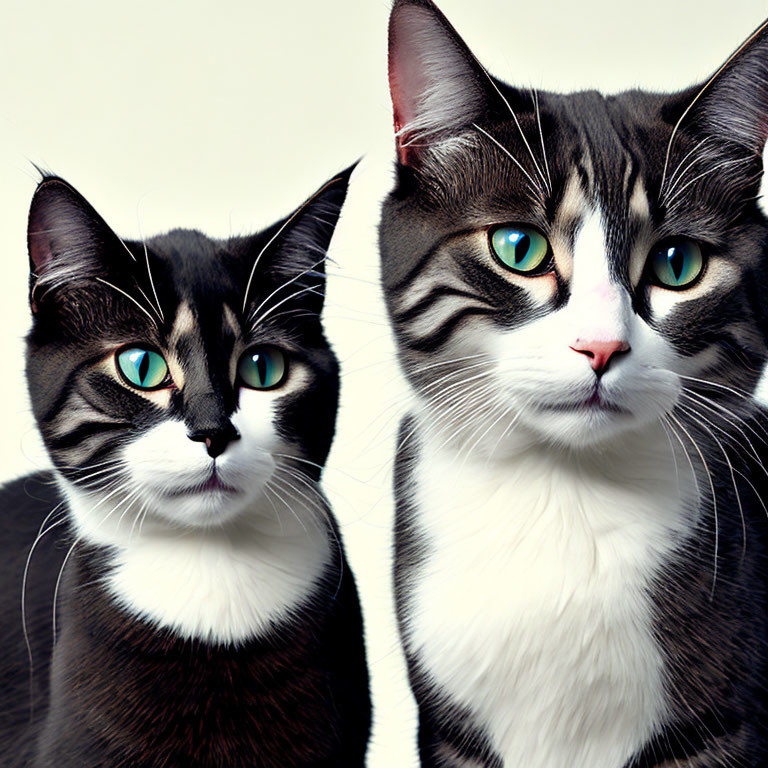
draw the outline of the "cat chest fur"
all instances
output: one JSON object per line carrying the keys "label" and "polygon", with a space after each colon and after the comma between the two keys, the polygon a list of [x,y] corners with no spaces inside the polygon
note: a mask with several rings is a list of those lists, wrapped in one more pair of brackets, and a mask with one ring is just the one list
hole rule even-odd
{"label": "cat chest fur", "polygon": [[449,449],[430,448],[430,440],[422,440],[409,491],[415,512],[414,527],[426,553],[405,592],[407,647],[443,695],[471,712],[505,766],[525,765],[531,768],[622,768],[665,719],[664,664],[653,635],[653,581],[663,575],[671,551],[690,529],[689,502],[692,492],[681,471],[679,480],[665,437],[654,430],[634,440],[632,454],[559,455],[543,449],[530,449],[503,461],[470,460]]}

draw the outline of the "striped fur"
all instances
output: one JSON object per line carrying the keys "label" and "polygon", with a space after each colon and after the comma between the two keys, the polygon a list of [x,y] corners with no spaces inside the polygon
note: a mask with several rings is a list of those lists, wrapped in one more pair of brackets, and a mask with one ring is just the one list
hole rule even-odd
{"label": "striped fur", "polygon": [[[47,476],[27,478],[0,490],[5,529],[18,532],[3,543],[4,620],[0,636],[8,653],[0,665],[0,762],[5,766],[244,766],[363,766],[371,711],[360,609],[336,523],[319,482],[333,436],[338,395],[338,364],[323,334],[324,259],[346,192],[351,168],[327,184],[291,216],[257,235],[218,241],[192,230],[175,230],[144,242],[122,242],[72,186],[55,177],[43,179],[32,202],[29,233],[33,326],[28,339],[27,372],[32,406],[55,470]],[[119,372],[116,355],[128,344],[159,350],[168,365],[168,379],[157,389],[134,388]],[[238,375],[238,361],[254,344],[279,347],[287,359],[285,380],[272,389],[250,389]],[[37,545],[29,520],[48,541],[23,561]],[[24,621],[18,614],[22,581]]]}
{"label": "striped fur", "polygon": [[[381,274],[400,357],[415,398],[412,413],[402,426],[396,471],[395,590],[401,634],[420,715],[419,741],[422,765],[431,767],[626,768],[661,766],[763,766],[768,760],[766,676],[767,625],[765,417],[751,396],[766,359],[767,222],[756,203],[762,171],[760,156],[768,133],[768,34],[761,27],[710,81],[677,94],[536,93],[511,88],[487,73],[431,0],[396,0],[390,24],[390,71],[398,153],[396,187],[384,204],[380,230]],[[529,225],[544,233],[551,247],[550,266],[535,277],[508,269],[492,256],[490,231],[501,224]],[[648,261],[655,244],[676,235],[700,242],[707,262],[701,279],[682,291],[652,281]],[[582,341],[625,345],[599,374],[579,348]]]}

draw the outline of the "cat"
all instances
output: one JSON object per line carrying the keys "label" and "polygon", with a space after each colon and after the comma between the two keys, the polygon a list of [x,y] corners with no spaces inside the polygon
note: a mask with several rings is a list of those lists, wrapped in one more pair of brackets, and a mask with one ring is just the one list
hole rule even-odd
{"label": "cat", "polygon": [[360,606],[338,528],[318,483],[334,433],[339,386],[337,361],[324,335],[321,319],[325,285],[324,259],[348,188],[351,167],[326,184],[293,214],[256,235],[214,240],[195,230],[174,230],[145,242],[122,241],[72,185],[55,176],[44,176],[34,195],[29,216],[30,296],[33,319],[27,350],[27,378],[33,411],[54,470],[13,481],[0,491],[3,530],[0,686],[0,762],[4,766],[75,768],[118,766],[278,767],[363,766],[371,714]]}
{"label": "cat", "polygon": [[415,398],[397,446],[394,586],[399,627],[419,716],[419,751],[422,766],[477,768],[701,768],[768,765],[766,724],[767,556],[765,413],[752,396],[767,356],[768,222],[757,204],[768,125],[768,28],[764,25],[705,83],[671,95],[633,90],[610,97],[591,91],[565,95],[516,89],[490,76],[431,0],[395,0],[390,20],[389,73],[396,134],[396,182],[383,206],[380,227],[381,277],[402,368]]}

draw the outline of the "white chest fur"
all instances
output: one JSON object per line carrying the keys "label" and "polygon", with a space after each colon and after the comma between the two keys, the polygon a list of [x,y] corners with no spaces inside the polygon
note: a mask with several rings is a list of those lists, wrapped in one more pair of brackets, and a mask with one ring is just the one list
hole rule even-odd
{"label": "white chest fur", "polygon": [[149,520],[140,529],[118,518],[105,515],[98,501],[81,493],[72,485],[61,481],[79,535],[84,541],[114,548],[106,586],[120,606],[160,627],[168,628],[180,636],[221,643],[237,643],[266,634],[274,625],[286,620],[317,588],[331,558],[330,542],[325,527],[312,520],[301,521],[288,507],[279,511],[271,504],[260,510],[258,502],[235,523],[218,529],[173,529]]}
{"label": "white chest fur", "polygon": [[418,526],[429,551],[418,571],[408,607],[410,622],[408,643],[435,681],[455,702],[471,709],[507,768],[622,768],[664,716],[663,661],[653,639],[649,589],[669,553],[690,528],[691,484],[681,465],[679,479],[665,435],[655,430],[626,442],[624,449],[589,457],[534,449],[502,462],[471,461],[448,450],[423,447],[413,480]]}

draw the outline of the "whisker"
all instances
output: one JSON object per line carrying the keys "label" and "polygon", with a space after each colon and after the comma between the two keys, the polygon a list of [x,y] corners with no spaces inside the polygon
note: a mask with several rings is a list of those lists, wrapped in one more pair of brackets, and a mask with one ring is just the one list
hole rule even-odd
{"label": "whisker", "polygon": [[679,434],[665,416],[661,415],[660,418],[661,422],[667,426],[677,440],[689,464],[695,489],[695,493],[697,498],[701,497],[700,487],[695,469],[691,457],[682,440]]}
{"label": "whisker", "polygon": [[251,328],[254,329],[261,323],[276,309],[287,302],[303,294],[311,292],[320,295],[317,291],[315,287],[308,287],[293,293],[268,309],[259,317],[251,322]]}
{"label": "whisker", "polygon": [[521,136],[535,168],[539,176],[546,186],[546,181],[528,141],[523,131],[516,114],[508,100],[498,87],[495,81],[488,72],[473,54],[473,58],[509,111]]}
{"label": "whisker", "polygon": [[272,507],[275,513],[276,520],[280,528],[281,536],[285,536],[282,520],[276,507],[272,499],[272,495],[277,495],[278,500],[280,496],[276,494],[274,490],[270,485],[268,481],[264,486],[264,491],[265,497]]}
{"label": "whisker", "polygon": [[683,112],[673,128],[667,147],[660,188],[663,189],[665,184],[670,154],[673,143],[677,135],[680,126],[693,107],[711,85],[729,65],[731,61],[763,31],[768,25],[768,21],[766,21],[743,43],[707,81],[697,93],[690,103]]}
{"label": "whisker", "polygon": [[139,235],[141,239],[144,253],[146,269],[151,288],[155,299],[155,304],[161,320],[162,322],[166,321],[164,315],[158,296],[149,261],[147,244],[142,232],[137,208],[137,223],[139,227]]}
{"label": "whisker", "polygon": [[[308,268],[298,273],[289,279],[282,283],[275,289],[250,313],[249,318],[253,318],[272,298],[287,286],[295,282],[302,277],[311,273],[315,268],[321,264],[323,260],[321,259],[313,264]],[[311,287],[315,290],[315,285]]]}
{"label": "whisker", "polygon": [[136,305],[150,320],[157,328],[157,322],[150,312],[139,303],[136,299],[126,292],[113,284],[99,277],[95,277],[96,281],[100,282],[112,288],[116,291],[124,296]]}
{"label": "whisker", "polygon": [[679,404],[680,408],[688,412],[690,417],[707,431],[719,448],[723,455],[729,469],[740,515],[742,526],[743,539],[742,554],[742,564],[746,553],[746,523],[741,499],[736,482],[733,466],[729,457],[724,447],[712,430],[707,425],[717,426],[707,419],[686,406]]}
{"label": "whisker", "polygon": [[540,198],[545,196],[541,194],[541,190],[531,176],[517,159],[513,156],[509,150],[505,147],[494,137],[474,122],[472,126],[491,140],[494,144],[498,146],[501,151],[509,157],[526,177],[528,181],[529,186],[535,197]]}
{"label": "whisker", "polygon": [[[674,172],[670,177],[668,181],[669,186],[667,190],[662,192],[661,201],[662,205],[665,204],[667,198],[673,191],[679,180],[683,178],[686,172],[699,161],[704,159],[703,155],[696,157],[685,169],[681,171],[683,165],[690,155],[694,153],[699,149],[707,142],[711,140],[711,137],[706,137],[696,144],[681,160],[678,164]],[[680,175],[677,181],[674,180],[680,171]]]}
{"label": "whisker", "polygon": [[151,309],[157,316],[158,319],[162,321],[163,319],[150,298],[137,282],[136,287]]}
{"label": "whisker", "polygon": [[489,463],[493,456],[493,455],[507,435],[513,431],[515,426],[521,417],[524,411],[533,399],[533,397],[529,397],[520,407],[518,412],[510,421],[510,422],[500,436],[494,446],[489,455],[486,463]]}
{"label": "whisker", "polygon": [[[491,412],[491,416],[499,410],[500,413],[486,428],[473,444],[466,451],[464,460],[462,462],[462,467],[464,466],[469,457],[486,436],[513,408],[515,404],[510,404],[506,405],[502,402],[498,401],[492,398],[493,406]],[[478,418],[480,424],[470,435],[467,440],[467,445],[482,427],[486,425]]]}
{"label": "whisker", "polygon": [[[52,625],[53,643],[56,644],[57,626],[56,611],[58,595],[61,581],[66,565],[72,553],[77,545],[82,539],[84,535],[80,535],[75,540],[69,549],[59,570],[54,591],[52,615]],[[127,482],[120,485],[97,502],[92,509],[93,511],[106,501],[117,493],[127,488],[129,484]],[[103,524],[116,508],[114,506],[99,523],[96,528]]]}
{"label": "whisker", "polygon": [[737,396],[750,401],[753,402],[753,393],[746,390],[736,388],[716,382],[710,380],[697,378],[681,374],[677,374],[680,378],[700,383],[725,390]]}
{"label": "whisker", "polygon": [[669,208],[676,199],[689,187],[697,181],[723,168],[746,162],[753,162],[753,157],[745,157],[721,162],[694,177],[678,189],[677,192],[668,199],[666,204]]}
{"label": "whisker", "polygon": [[[751,441],[744,430],[739,426],[739,422],[752,432],[764,445],[767,441],[747,422],[739,417],[730,410],[699,393],[683,388],[680,394],[695,404],[707,409],[711,413],[718,416],[735,428],[742,436],[747,443],[752,453],[760,464],[762,463],[759,455]],[[724,412],[735,419],[736,421],[724,416],[719,412]]]}
{"label": "whisker", "polygon": [[679,495],[681,491],[679,471],[676,455],[676,452],[666,425],[662,419],[658,420],[663,429],[670,446],[678,489]]}
{"label": "whisker", "polygon": [[706,461],[701,450],[696,442],[684,426],[672,413],[666,415],[675,422],[689,439],[697,452],[701,460],[707,476],[712,496],[713,511],[715,528],[714,535],[714,554],[713,581],[710,599],[714,598],[718,567],[719,541],[719,525],[718,520],[716,495],[713,480]]}
{"label": "whisker", "polygon": [[533,100],[541,147],[544,167],[546,171],[549,195],[552,196],[552,184],[543,135],[540,112],[538,90],[536,89],[532,89]]}
{"label": "whisker", "polygon": [[34,706],[33,695],[33,673],[34,667],[32,649],[27,624],[26,601],[26,594],[29,569],[34,552],[38,544],[45,535],[58,526],[66,522],[66,510],[63,510],[65,516],[53,523],[45,530],[46,523],[58,512],[62,512],[62,507],[66,502],[62,501],[53,508],[44,519],[31,546],[26,559],[23,573],[21,595],[21,615],[23,635],[28,658],[30,681],[30,715]]}
{"label": "whisker", "polygon": [[[287,492],[290,497],[290,492],[294,489],[283,480],[277,477],[273,474],[269,481],[269,482],[273,484],[273,490],[276,490],[274,486],[286,493]],[[291,505],[281,498],[286,508],[290,511],[305,533],[309,533],[303,522]],[[311,510],[302,503],[302,504],[309,513],[312,519],[314,516]]]}
{"label": "whisker", "polygon": [[256,257],[250,272],[245,291],[242,308],[242,312],[245,313],[249,295],[254,275],[260,260],[270,247],[284,231],[305,208],[327,189],[331,186],[339,181],[341,177],[337,177],[329,181],[312,195],[292,214],[291,214],[264,246]]}
{"label": "whisker", "polygon": [[[344,564],[343,549],[339,538],[336,533],[332,522],[329,518],[327,508],[327,502],[323,494],[315,487],[311,483],[309,478],[299,472],[293,472],[283,467],[278,466],[276,469],[288,474],[303,484],[316,495],[320,503],[318,510],[326,520],[327,524],[327,529],[336,546],[339,560],[339,577],[333,597],[335,599],[341,587],[344,573]],[[303,493],[296,488],[292,484],[288,483],[292,489],[306,499],[309,504],[313,503]]]}

